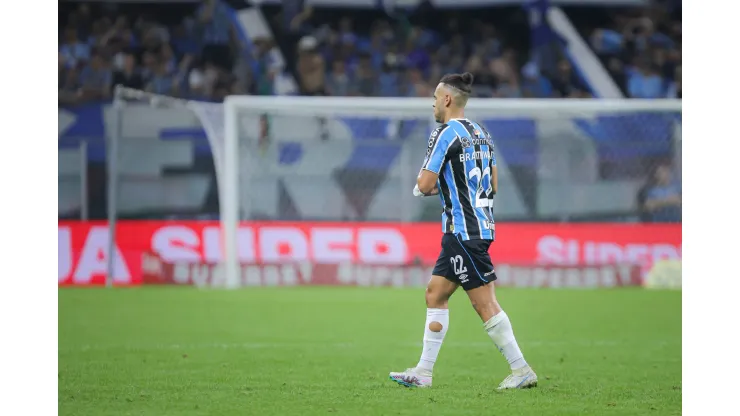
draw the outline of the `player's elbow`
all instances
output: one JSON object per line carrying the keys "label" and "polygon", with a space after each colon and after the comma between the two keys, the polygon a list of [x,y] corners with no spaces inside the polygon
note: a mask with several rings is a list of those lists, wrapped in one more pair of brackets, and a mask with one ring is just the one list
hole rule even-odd
{"label": "player's elbow", "polygon": [[429,194],[433,191],[434,187],[434,182],[431,182],[425,181],[421,178],[417,180],[417,184],[420,191],[425,194]]}

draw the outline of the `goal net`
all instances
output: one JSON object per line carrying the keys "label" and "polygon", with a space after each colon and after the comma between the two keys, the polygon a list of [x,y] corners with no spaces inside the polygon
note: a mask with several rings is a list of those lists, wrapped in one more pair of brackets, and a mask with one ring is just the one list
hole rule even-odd
{"label": "goal net", "polygon": [[[416,222],[441,220],[439,198],[417,198],[412,195],[415,179],[424,158],[430,132],[437,125],[432,118],[432,100],[419,98],[279,97],[229,96],[223,104],[189,102],[139,93],[135,101],[188,108],[201,121],[211,147],[218,184],[219,212],[223,230],[225,281],[235,287],[239,282],[238,230],[240,221]],[[639,213],[636,195],[658,165],[671,163],[680,173],[681,155],[681,103],[673,100],[529,100],[471,99],[465,115],[483,125],[493,138],[499,172],[499,190],[493,211],[497,221],[567,221],[638,220]],[[118,95],[130,99],[136,94],[122,90]]]}

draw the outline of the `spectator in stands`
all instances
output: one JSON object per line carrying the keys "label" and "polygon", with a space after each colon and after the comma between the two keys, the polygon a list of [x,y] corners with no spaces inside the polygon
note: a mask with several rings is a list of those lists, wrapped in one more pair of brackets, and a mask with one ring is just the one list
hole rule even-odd
{"label": "spectator in stands", "polygon": [[655,26],[656,26],[655,22],[649,17],[646,16],[639,19],[639,23],[641,27],[641,31],[639,32],[636,40],[638,44],[638,48],[642,51],[647,50],[653,47],[664,49],[672,48],[674,46],[674,42],[668,35],[656,30]]}
{"label": "spectator in stands", "polygon": [[496,80],[496,88],[493,96],[503,98],[516,98],[521,97],[518,72],[513,69],[516,68],[515,55],[513,51],[509,49],[499,58],[493,60],[490,65],[490,69]]}
{"label": "spectator in stands", "polygon": [[597,29],[592,33],[591,40],[591,45],[595,52],[600,55],[613,56],[620,54],[624,46],[624,36],[615,30],[607,28],[602,29]]}
{"label": "spectator in stands", "polygon": [[[463,35],[459,33],[453,35],[448,43],[444,44],[439,48],[438,53],[451,67],[458,68],[466,61],[467,51],[467,47]],[[458,71],[446,71],[449,72],[460,72]]]}
{"label": "spectator in stands", "polygon": [[87,100],[99,100],[109,98],[112,88],[112,72],[107,61],[106,62],[101,53],[95,52],[91,58],[90,65],[84,68],[80,75],[80,80],[83,98]]}
{"label": "spectator in stands", "polygon": [[317,51],[317,42],[315,38],[308,36],[301,39],[298,46],[299,52],[297,69],[301,91],[302,95],[325,95],[325,64],[324,59]]}
{"label": "spectator in stands", "polygon": [[681,66],[677,66],[675,70],[674,77],[673,81],[671,81],[667,89],[666,98],[675,98],[682,99],[682,83],[681,70],[682,72]]}
{"label": "spectator in stands", "polygon": [[474,75],[473,84],[473,95],[477,97],[489,98],[493,97],[497,81],[492,72],[486,68],[485,68],[483,60],[480,55],[471,55],[468,59],[465,65],[465,71]]}
{"label": "spectator in stands", "polygon": [[158,26],[149,22],[144,22],[140,23],[140,30],[142,42],[141,43],[142,49],[144,54],[150,54],[157,61],[159,61],[161,56],[163,46],[167,41],[167,34]]}
{"label": "spectator in stands", "polygon": [[638,203],[643,221],[650,222],[681,222],[682,216],[681,186],[673,179],[670,164],[660,164],[655,170],[647,184],[638,193]]}
{"label": "spectator in stands", "polygon": [[405,48],[406,66],[417,68],[423,72],[427,70],[430,64],[430,60],[429,55],[426,49],[424,40],[422,38],[422,30],[415,26],[410,32],[407,38]]}
{"label": "spectator in stands", "polygon": [[406,76],[403,87],[406,88],[406,96],[411,97],[431,97],[433,94],[433,89],[424,79],[422,71],[419,68],[411,68],[407,69]]}
{"label": "spectator in stands", "polygon": [[662,56],[664,59],[662,67],[662,75],[665,81],[666,91],[676,81],[676,77],[680,74],[681,58],[681,53],[680,49],[672,48],[674,49],[664,50],[662,52]]}
{"label": "spectator in stands", "polygon": [[653,48],[650,52],[650,61],[655,72],[660,76],[662,80],[667,80],[672,79],[675,71],[675,66],[673,62],[668,60],[668,56],[666,50],[662,48]]}
{"label": "spectator in stands", "polygon": [[339,25],[338,36],[341,42],[345,44],[355,44],[357,37],[353,30],[353,23],[351,18],[345,16],[340,19]]}
{"label": "spectator in stands", "polygon": [[231,69],[233,65],[233,61],[230,44],[231,38],[231,30],[232,26],[228,8],[219,0],[203,0],[203,4],[199,9],[197,13],[200,28],[203,47],[202,50],[203,59],[213,63],[220,68]]}
{"label": "spectator in stands", "polygon": [[625,91],[627,87],[627,80],[624,66],[622,62],[619,58],[613,56],[608,59],[607,64],[607,70],[621,91]]}
{"label": "spectator in stands", "polygon": [[165,66],[168,73],[175,73],[178,69],[178,61],[169,43],[163,43],[160,50],[160,60]]}
{"label": "spectator in stands", "polygon": [[356,38],[352,35],[341,36],[341,34],[338,38],[337,45],[335,48],[335,52],[337,57],[345,61],[350,70],[355,71],[359,62],[360,57],[356,45]]}
{"label": "spectator in stands", "polygon": [[502,55],[502,45],[500,40],[498,39],[495,26],[489,23],[481,25],[481,37],[482,41],[476,46],[477,51],[484,59],[489,60],[497,58]]}
{"label": "spectator in stands", "polygon": [[275,90],[275,84],[278,78],[284,69],[282,62],[279,58],[279,53],[272,39],[264,38],[255,39],[254,43],[256,50],[256,54],[255,61],[252,66],[256,91],[257,95],[272,95]]}
{"label": "spectator in stands", "polygon": [[552,84],[556,97],[563,98],[581,98],[588,97],[587,88],[573,72],[571,64],[565,58],[558,63],[558,71],[552,80]]}
{"label": "spectator in stands", "polygon": [[124,61],[121,69],[114,72],[113,79],[113,86],[119,84],[129,88],[140,89],[144,88],[144,81],[137,65],[137,61],[135,55],[129,53],[124,55]]}
{"label": "spectator in stands", "polygon": [[503,78],[502,78],[497,87],[494,94],[495,97],[504,98],[522,98],[522,92],[519,83],[519,79],[518,74],[512,73]]}
{"label": "spectator in stands", "polygon": [[648,99],[659,98],[664,96],[664,83],[663,79],[657,72],[655,66],[648,61],[646,57],[639,57],[634,70],[630,71],[628,77],[627,86],[628,92],[630,97]]}
{"label": "spectator in stands", "polygon": [[73,27],[68,27],[65,31],[65,38],[59,49],[59,53],[64,56],[66,64],[70,67],[74,67],[86,63],[90,58],[90,46],[85,42],[81,41],[78,37],[77,29]]}
{"label": "spectator in stands", "polygon": [[145,83],[154,76],[157,68],[158,59],[158,55],[152,52],[144,52],[142,55],[142,66],[140,70],[143,79]]}
{"label": "spectator in stands", "polygon": [[406,64],[405,58],[403,54],[399,51],[399,45],[396,43],[390,43],[386,45],[385,52],[384,63],[389,64],[393,67],[399,70],[405,68]]}
{"label": "spectator in stands", "polygon": [[75,104],[79,98],[80,94],[78,83],[77,81],[78,77],[77,69],[67,63],[65,55],[60,52],[59,54],[58,93],[58,100],[60,104]]}
{"label": "spectator in stands", "polygon": [[400,81],[399,70],[395,57],[387,57],[381,66],[381,71],[378,77],[379,89],[379,96],[392,97],[399,95],[399,85]]}
{"label": "spectator in stands", "polygon": [[351,81],[351,94],[358,96],[375,96],[377,91],[376,89],[378,81],[374,70],[372,66],[371,56],[365,53],[360,56],[355,72],[354,76]]}
{"label": "spectator in stands", "polygon": [[192,55],[186,55],[177,63],[177,67],[174,74],[175,78],[175,82],[182,94],[187,94],[188,90],[187,88],[188,80],[189,73],[195,62],[195,57]]}
{"label": "spectator in stands", "polygon": [[101,47],[106,46],[109,39],[106,35],[108,34],[109,28],[113,26],[111,21],[108,17],[104,17],[93,22],[91,32],[87,39],[88,43],[91,47]]}
{"label": "spectator in stands", "polygon": [[178,86],[168,66],[168,61],[162,60],[156,64],[154,72],[146,87],[146,90],[153,93],[164,95],[177,95],[178,90]]}
{"label": "spectator in stands", "polygon": [[236,79],[233,74],[219,69],[219,73],[214,86],[212,99],[216,101],[223,101],[225,97],[231,94],[237,87]]}
{"label": "spectator in stands", "polygon": [[207,61],[204,66],[203,73],[203,90],[206,96],[210,98],[214,95],[218,84],[221,71],[214,63]]}
{"label": "spectator in stands", "polygon": [[105,45],[112,41],[116,40],[120,41],[125,48],[134,48],[136,45],[136,40],[130,27],[129,21],[126,16],[118,16],[114,25],[108,29],[105,28],[110,26],[103,24],[101,32],[104,33],[97,42],[101,45]]}
{"label": "spectator in stands", "polygon": [[547,78],[541,75],[538,67],[534,62],[530,62],[523,67],[522,72],[523,81],[522,82],[522,95],[526,98],[547,98],[552,96],[553,92],[551,83]]}
{"label": "spectator in stands", "polygon": [[199,45],[193,33],[192,27],[194,24],[191,20],[186,20],[175,26],[172,32],[172,36],[170,41],[173,47],[175,53],[178,57],[182,58],[186,56],[196,56],[199,52]]}
{"label": "spectator in stands", "polygon": [[440,55],[436,51],[432,51],[429,56],[429,66],[424,74],[426,80],[430,85],[434,85],[445,73],[443,69],[444,68],[441,59]]}
{"label": "spectator in stands", "polygon": [[351,80],[349,74],[347,73],[347,69],[344,61],[340,59],[336,59],[332,64],[332,71],[327,75],[326,86],[326,90],[329,95],[334,96],[350,96]]}
{"label": "spectator in stands", "polygon": [[69,69],[69,65],[67,64],[65,56],[60,52],[58,54],[58,74],[59,88],[62,88],[63,81],[66,77],[66,74]]}
{"label": "spectator in stands", "polygon": [[202,100],[207,98],[210,88],[207,87],[206,82],[206,77],[204,68],[202,64],[194,64],[189,73],[186,85],[187,85],[188,97],[192,99],[198,99]]}
{"label": "spectator in stands", "polygon": [[372,63],[374,68],[379,69],[382,67],[385,61],[385,54],[387,50],[385,40],[384,40],[382,31],[377,28],[381,27],[376,24],[371,34],[370,43],[367,48],[369,53],[371,54]]}

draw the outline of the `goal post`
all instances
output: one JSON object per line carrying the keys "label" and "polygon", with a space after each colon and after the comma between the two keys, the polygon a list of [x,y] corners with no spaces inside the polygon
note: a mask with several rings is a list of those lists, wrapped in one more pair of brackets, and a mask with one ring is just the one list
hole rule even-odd
{"label": "goal post", "polygon": [[224,195],[221,199],[224,205],[220,207],[221,215],[221,226],[224,237],[224,268],[225,280],[230,287],[237,287],[239,280],[239,266],[237,233],[239,226],[239,212],[240,208],[239,197],[239,126],[238,122],[239,108],[235,108],[235,101],[231,95],[224,100],[224,118],[225,128],[224,143],[225,147],[224,156],[224,178],[222,182]]}
{"label": "goal post", "polygon": [[[224,144],[226,126],[233,125],[224,114],[224,104],[189,100],[163,95],[117,85],[114,89],[114,98],[110,109],[113,128],[106,139],[108,151],[106,161],[108,174],[106,180],[107,190],[108,252],[113,254],[117,237],[116,228],[120,206],[118,194],[120,190],[119,178],[122,174],[119,162],[122,153],[120,148],[129,138],[124,134],[123,121],[136,123],[137,111],[130,115],[125,110],[134,106],[157,109],[165,109],[190,112],[199,122],[206,134],[216,174],[221,224],[225,224],[224,219],[236,216],[230,212],[238,210],[238,202],[228,199],[236,197],[234,193],[224,191],[228,188],[235,189],[236,185],[223,183],[234,177],[224,174],[224,169],[229,164],[226,149],[232,148]],[[106,276],[106,286],[113,286],[115,256],[109,255]],[[223,227],[225,236],[224,241],[229,241],[235,228]],[[224,283],[228,287],[234,280],[225,279]],[[231,244],[224,244],[226,250],[233,248]],[[230,253],[223,257],[229,259]]]}

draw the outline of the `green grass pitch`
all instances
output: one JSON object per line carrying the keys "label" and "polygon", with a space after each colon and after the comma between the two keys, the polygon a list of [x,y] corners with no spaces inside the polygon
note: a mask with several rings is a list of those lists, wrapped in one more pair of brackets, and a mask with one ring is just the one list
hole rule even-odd
{"label": "green grass pitch", "polygon": [[414,366],[419,358],[425,315],[423,289],[313,287],[291,288],[261,288],[227,291],[161,287],[130,289],[59,289],[58,403],[60,415],[412,415],[672,415],[681,413],[681,293],[635,289],[603,290],[546,290],[498,289],[498,298],[511,318],[519,344],[541,380],[537,389],[499,392],[494,389],[509,372],[505,360],[494,347],[461,290],[452,297],[450,328],[435,368],[434,386],[430,389],[406,389],[388,380],[388,373]]}

